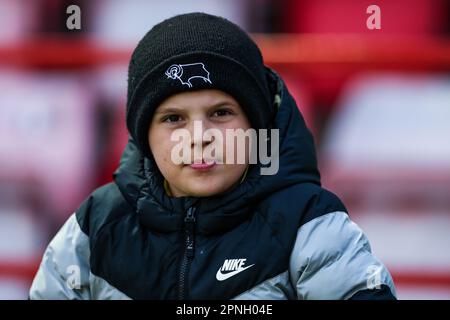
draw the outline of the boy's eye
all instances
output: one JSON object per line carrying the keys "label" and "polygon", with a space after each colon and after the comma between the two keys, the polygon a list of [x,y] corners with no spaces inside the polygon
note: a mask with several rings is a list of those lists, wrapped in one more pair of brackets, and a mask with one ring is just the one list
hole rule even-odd
{"label": "boy's eye", "polygon": [[213,114],[213,116],[221,117],[229,115],[233,114],[232,113],[232,112],[226,109],[220,109],[216,111]]}
{"label": "boy's eye", "polygon": [[163,122],[167,122],[169,123],[176,122],[181,120],[181,117],[178,115],[169,115],[163,118]]}

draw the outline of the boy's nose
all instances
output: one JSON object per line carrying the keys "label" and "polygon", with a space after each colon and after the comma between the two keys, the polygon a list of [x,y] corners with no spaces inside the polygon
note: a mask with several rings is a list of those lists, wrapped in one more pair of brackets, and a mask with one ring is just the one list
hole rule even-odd
{"label": "boy's nose", "polygon": [[195,120],[190,123],[187,128],[190,134],[191,138],[191,146],[203,146],[209,144],[214,139],[208,139],[208,137],[205,137],[205,131],[209,129],[209,127],[208,123],[203,120]]}
{"label": "boy's nose", "polygon": [[199,146],[204,147],[209,144],[213,142],[215,140],[215,136],[207,137],[204,135],[205,130],[202,130],[202,132],[194,134],[191,134],[191,147],[195,147]]}

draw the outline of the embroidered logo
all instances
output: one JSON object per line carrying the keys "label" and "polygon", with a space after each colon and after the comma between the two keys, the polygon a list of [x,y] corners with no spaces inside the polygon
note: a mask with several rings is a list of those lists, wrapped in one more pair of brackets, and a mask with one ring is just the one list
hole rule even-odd
{"label": "embroidered logo", "polygon": [[199,78],[208,83],[212,83],[209,77],[210,73],[205,67],[204,63],[193,63],[191,64],[176,64],[172,65],[167,69],[165,73],[168,78],[174,79],[178,79],[183,85],[187,85],[190,89],[193,85],[190,81],[195,78]]}
{"label": "embroidered logo", "polygon": [[245,264],[246,259],[226,259],[223,264],[221,268],[217,271],[216,275],[216,279],[219,281],[223,281],[253,266],[254,266],[254,264],[250,265],[244,267],[243,265]]}

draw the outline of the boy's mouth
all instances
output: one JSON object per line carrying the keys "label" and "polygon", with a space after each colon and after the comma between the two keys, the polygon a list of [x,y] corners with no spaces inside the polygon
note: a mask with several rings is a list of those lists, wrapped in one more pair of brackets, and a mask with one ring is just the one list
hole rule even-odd
{"label": "boy's mouth", "polygon": [[198,170],[209,170],[216,166],[216,161],[214,160],[206,160],[202,159],[202,163],[193,163],[188,165],[193,169]]}

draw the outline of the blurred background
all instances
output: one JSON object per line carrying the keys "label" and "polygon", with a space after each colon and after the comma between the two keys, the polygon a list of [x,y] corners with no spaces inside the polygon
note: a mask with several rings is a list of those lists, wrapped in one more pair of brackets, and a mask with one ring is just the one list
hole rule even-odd
{"label": "blurred background", "polygon": [[[124,120],[127,79],[127,66],[132,51],[141,37],[155,24],[176,14],[197,11],[221,15],[238,24],[252,35],[262,50],[265,62],[285,79],[315,137],[323,184],[342,198],[352,217],[368,235],[374,252],[387,266],[393,275],[400,299],[450,299],[450,2],[443,0],[310,0],[194,0],[99,0],[95,1],[35,0],[0,0],[0,299],[25,299],[46,245],[67,218],[94,188],[110,181],[128,137]],[[81,30],[68,30],[66,8],[74,3],[81,8]],[[381,10],[381,29],[369,30],[366,24],[368,5],[377,4]]]}

